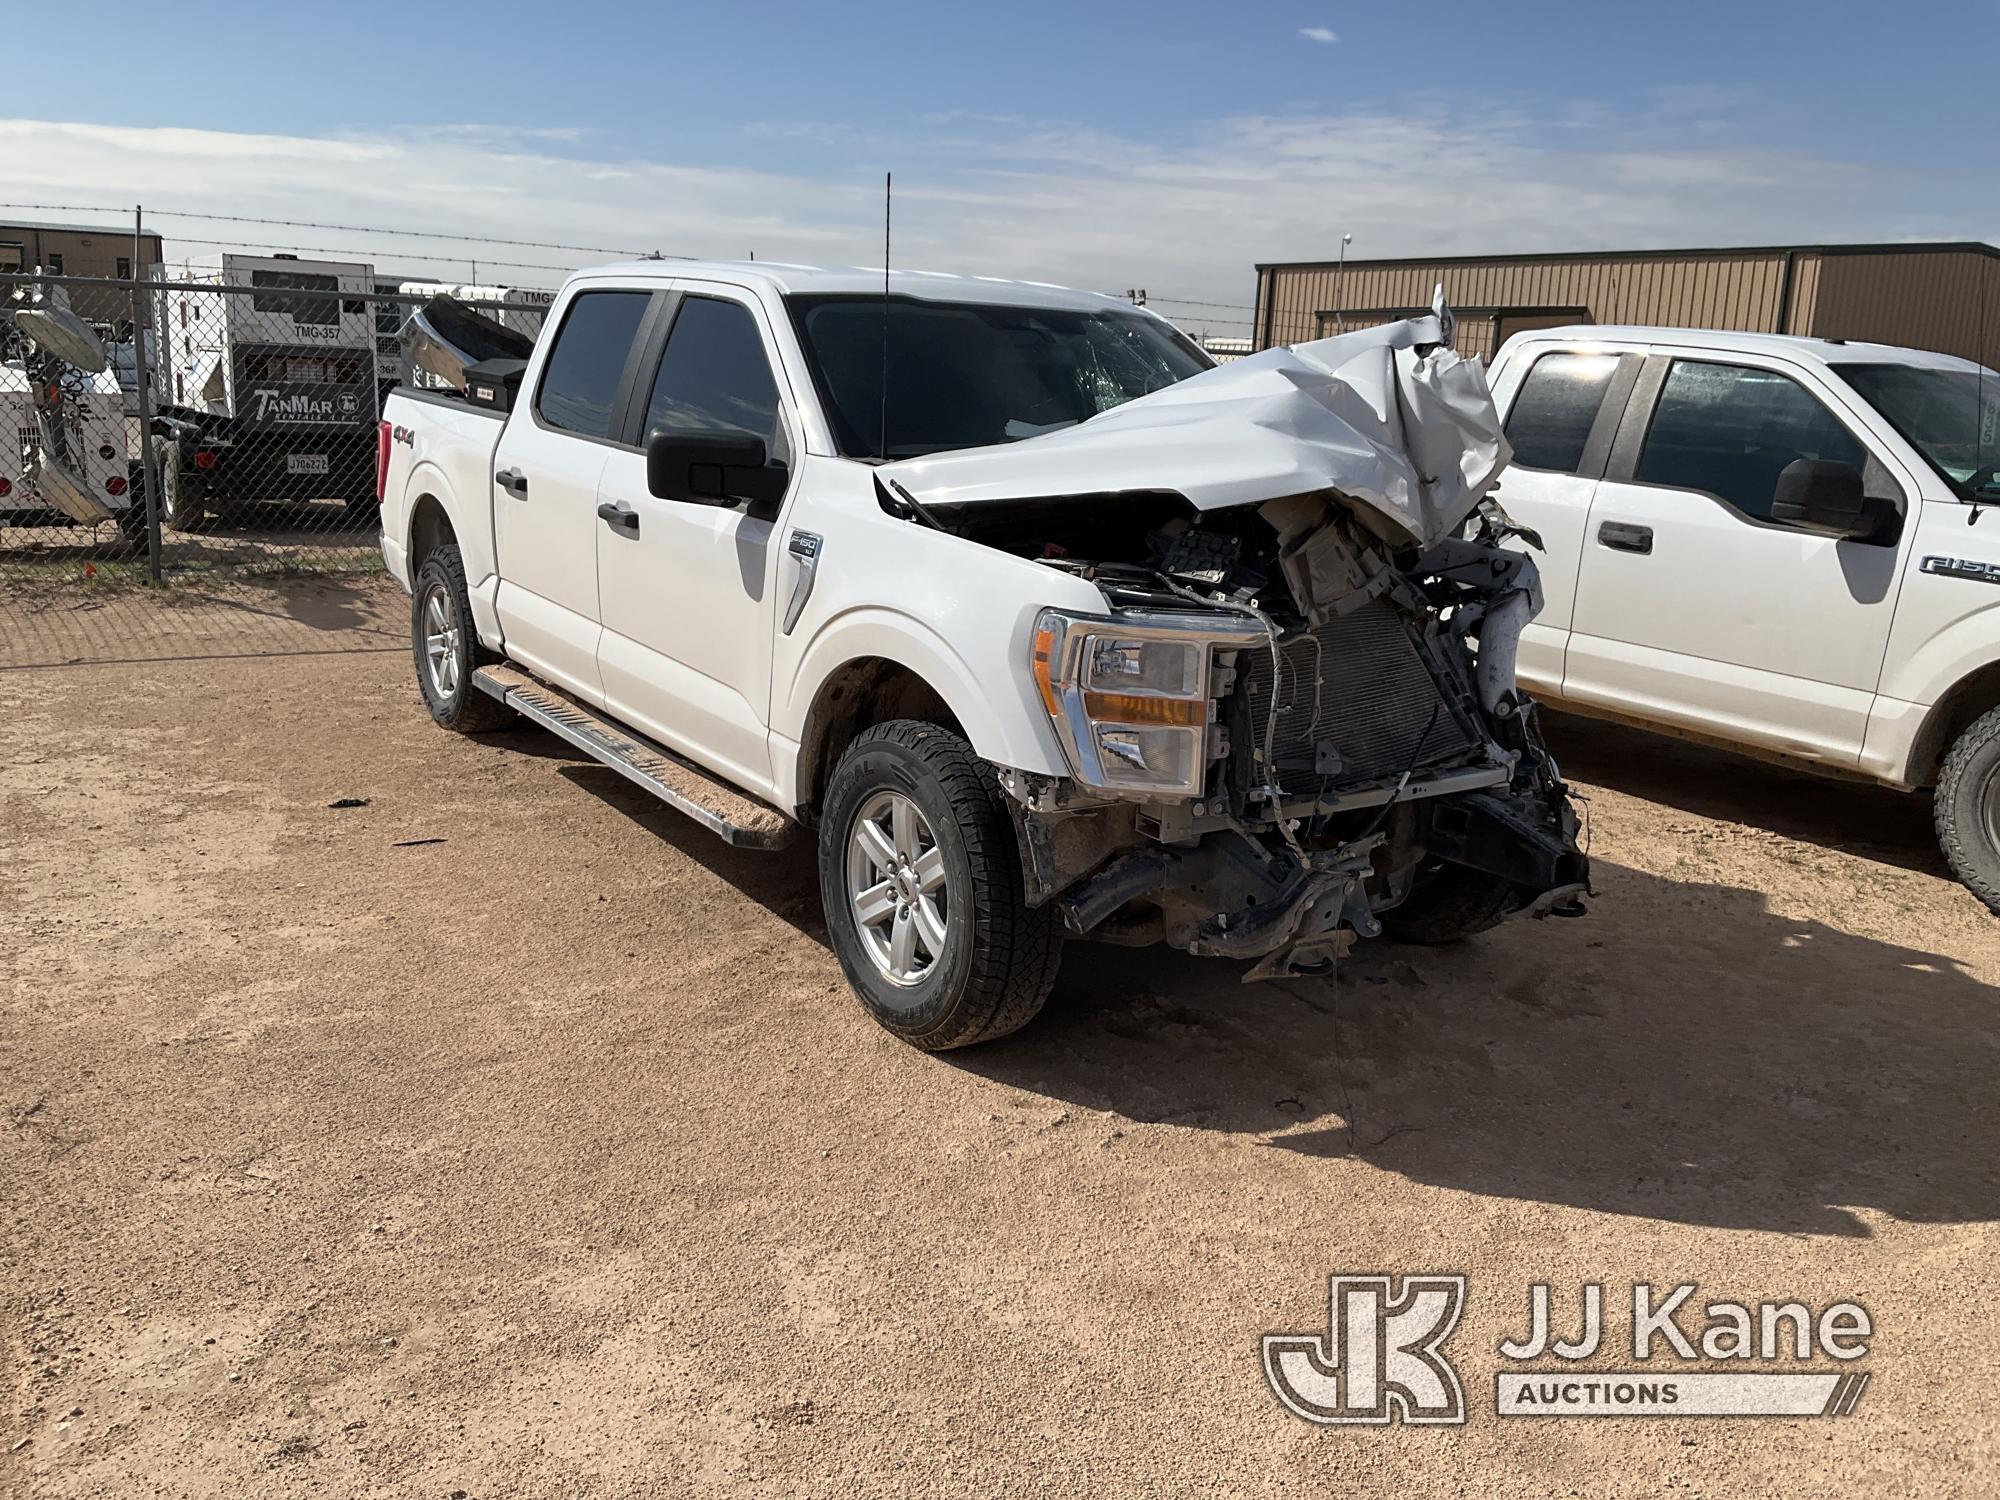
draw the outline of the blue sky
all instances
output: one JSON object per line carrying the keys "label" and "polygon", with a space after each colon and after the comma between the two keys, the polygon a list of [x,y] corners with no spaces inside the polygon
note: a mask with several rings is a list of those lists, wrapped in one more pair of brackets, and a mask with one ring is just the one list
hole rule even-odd
{"label": "blue sky", "polygon": [[[1355,256],[1794,239],[2000,238],[1990,80],[2000,56],[2000,6],[1851,4],[1195,5],[1186,3],[842,6],[420,5],[344,12],[296,5],[120,4],[91,6],[93,34],[114,39],[120,67],[88,69],[89,88],[64,87],[48,70],[12,70],[0,138],[0,200],[157,206],[716,255],[825,260],[873,257],[882,170],[895,169],[907,263],[1154,290],[1155,296],[1247,304],[1253,261],[1330,254],[1342,231],[1355,233]],[[454,253],[445,244],[320,233],[307,246],[373,255]],[[555,279],[532,255],[515,250],[518,281]]]}

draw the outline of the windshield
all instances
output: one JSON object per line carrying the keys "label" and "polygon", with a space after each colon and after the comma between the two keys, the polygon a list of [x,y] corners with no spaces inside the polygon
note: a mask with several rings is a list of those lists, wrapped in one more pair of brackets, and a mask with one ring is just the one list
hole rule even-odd
{"label": "windshield", "polygon": [[1839,371],[1922,455],[1963,500],[2000,501],[2000,480],[1996,480],[1996,465],[2000,465],[2000,374],[1990,371],[1929,368],[1900,364],[1840,364]]}
{"label": "windshield", "polygon": [[[1009,442],[1070,426],[1211,367],[1194,345],[1156,317],[1134,311],[1076,311],[1012,306],[933,302],[901,297],[878,296],[794,296],[787,301],[841,452],[848,456],[901,458]],[[885,325],[888,339],[887,423],[883,419]]]}

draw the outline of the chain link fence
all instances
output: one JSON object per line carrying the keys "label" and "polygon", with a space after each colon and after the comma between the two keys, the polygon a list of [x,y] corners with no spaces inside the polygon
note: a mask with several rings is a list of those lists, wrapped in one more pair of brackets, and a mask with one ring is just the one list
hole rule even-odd
{"label": "chain link fence", "polygon": [[481,295],[482,288],[378,280],[367,265],[268,255],[219,254],[124,280],[27,272],[0,274],[0,666],[399,645],[406,637],[402,598],[381,566],[376,481],[380,405],[393,385],[433,380],[408,366],[397,335],[408,314],[440,291],[524,333],[538,332],[551,294]]}
{"label": "chain link fence", "polygon": [[[171,259],[114,277],[0,269],[0,667],[364,648],[406,649],[407,602],[382,568],[375,487],[381,404],[396,383],[436,384],[406,361],[398,334],[410,314],[440,292],[524,334],[538,333],[553,292],[393,278],[366,261],[262,246]],[[1151,304],[1225,360],[1273,345],[1301,342],[1415,313],[1419,308],[1320,313],[1285,326],[1250,306],[1157,299]],[[1460,318],[1460,351],[1491,354],[1491,319]]]}

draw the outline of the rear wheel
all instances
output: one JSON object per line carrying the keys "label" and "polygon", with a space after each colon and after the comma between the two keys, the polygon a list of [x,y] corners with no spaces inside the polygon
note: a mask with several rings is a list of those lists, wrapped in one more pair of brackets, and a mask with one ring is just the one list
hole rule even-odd
{"label": "rear wheel", "polygon": [[1938,841],[1955,876],[1990,909],[2000,914],[2000,708],[1973,721],[1952,745],[1941,767],[1934,794],[1933,815]]}
{"label": "rear wheel", "polygon": [[820,832],[819,862],[826,921],[837,958],[863,1006],[887,1031],[925,1050],[946,1050],[1004,1036],[1026,1024],[1040,1010],[1053,983],[1060,957],[1061,931],[1051,911],[1028,908],[1015,833],[992,767],[978,758],[962,737],[936,725],[900,719],[867,730],[848,747],[830,781]]}
{"label": "rear wheel", "polygon": [[513,711],[472,684],[472,675],[478,666],[497,659],[479,646],[461,559],[456,545],[447,544],[434,549],[418,572],[412,595],[412,650],[420,690],[432,718],[442,726],[462,733],[487,732],[505,727],[513,721]]}

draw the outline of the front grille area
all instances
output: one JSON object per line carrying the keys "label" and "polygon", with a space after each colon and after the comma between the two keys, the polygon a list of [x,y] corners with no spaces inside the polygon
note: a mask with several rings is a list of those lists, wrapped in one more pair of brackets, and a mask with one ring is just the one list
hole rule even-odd
{"label": "front grille area", "polygon": [[[1400,612],[1387,600],[1377,600],[1281,643],[1277,655],[1278,718],[1271,746],[1279,786],[1292,795],[1310,795],[1320,786],[1336,787],[1392,779],[1462,755],[1476,745],[1472,733],[1441,695]],[[1245,755],[1262,748],[1275,681],[1272,652],[1253,648],[1238,657],[1248,718],[1235,721],[1249,742],[1238,750]]]}

